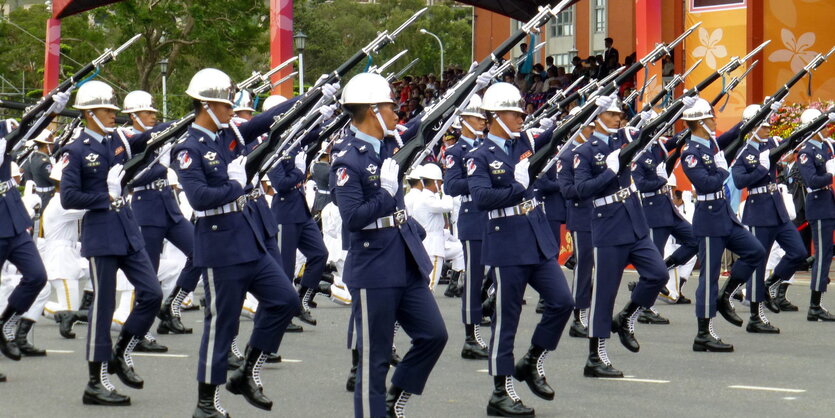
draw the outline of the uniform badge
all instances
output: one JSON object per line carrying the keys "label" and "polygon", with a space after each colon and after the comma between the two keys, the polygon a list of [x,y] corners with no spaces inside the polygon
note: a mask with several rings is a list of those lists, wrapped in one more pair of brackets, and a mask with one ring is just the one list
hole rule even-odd
{"label": "uniform badge", "polygon": [[360,152],[361,151],[365,151],[366,149],[366,145],[363,145],[358,148]]}
{"label": "uniform badge", "polygon": [[471,158],[467,160],[467,174],[468,176],[472,175],[475,171],[476,169],[476,165],[473,158]]}
{"label": "uniform badge", "polygon": [[114,154],[114,156],[118,156],[120,154],[125,150],[123,146],[119,146],[119,147],[115,149]]}
{"label": "uniform badge", "polygon": [[524,152],[519,158],[520,161],[533,155],[531,151],[529,150],[528,150]]}
{"label": "uniform badge", "polygon": [[94,153],[90,153],[84,158],[91,163],[97,161],[99,155]]}
{"label": "uniform badge", "polygon": [[497,170],[501,168],[502,164],[502,162],[497,160],[490,163],[489,166],[495,170]]}
{"label": "uniform badge", "polygon": [[815,157],[818,160],[823,160],[823,156],[820,154],[816,154]]}
{"label": "uniform badge", "polygon": [[455,163],[454,156],[450,155],[446,155],[445,158],[445,167],[448,169],[454,166]]}
{"label": "uniform badge", "polygon": [[63,153],[63,154],[60,162],[62,170],[68,165],[70,160],[70,156],[68,152]]}
{"label": "uniform badge", "polygon": [[706,163],[710,161],[710,156],[706,154],[702,154],[702,158]]}
{"label": "uniform badge", "polygon": [[633,162],[632,164],[631,162],[630,169],[631,171],[635,171],[637,164]]}
{"label": "uniform badge", "polygon": [[601,153],[599,153],[594,156],[595,160],[599,162],[604,160],[605,159],[605,155]]}
{"label": "uniform badge", "polygon": [[373,164],[369,164],[366,168],[369,173],[373,175],[376,174],[378,168],[377,166]]}
{"label": "uniform badge", "polygon": [[754,155],[750,154],[746,156],[746,160],[750,163],[754,163],[757,158]]}
{"label": "uniform badge", "polygon": [[562,161],[560,160],[558,160],[556,164],[556,169],[558,172],[562,171]]}
{"label": "uniform badge", "polygon": [[47,172],[51,172],[52,170],[52,164],[46,164],[46,170]]}
{"label": "uniform badge", "polygon": [[187,169],[192,164],[192,160],[187,150],[183,150],[178,153],[177,158],[180,168],[181,169]]}
{"label": "uniform badge", "polygon": [[204,156],[208,161],[214,161],[217,155],[217,153],[212,151],[208,151]]}
{"label": "uniform badge", "polygon": [[340,150],[335,156],[335,158],[338,158],[344,156],[347,152],[347,150]]}
{"label": "uniform badge", "polygon": [[646,164],[650,166],[652,165],[652,159],[648,158],[645,161]]}
{"label": "uniform badge", "polygon": [[799,159],[801,164],[806,164],[808,160],[808,158],[806,154],[800,154]]}
{"label": "uniform badge", "polygon": [[580,158],[578,154],[575,154],[574,156],[573,163],[573,167],[576,169],[580,164]]}
{"label": "uniform badge", "polygon": [[336,176],[336,185],[339,186],[344,186],[347,182],[349,179],[349,175],[346,168],[342,167],[344,168],[341,168],[337,169]]}
{"label": "uniform badge", "polygon": [[688,167],[691,168],[695,167],[698,162],[698,159],[693,155],[688,155],[685,159],[685,161]]}
{"label": "uniform badge", "polygon": [[394,155],[398,153],[400,149],[399,147],[395,147],[393,150],[392,155]]}

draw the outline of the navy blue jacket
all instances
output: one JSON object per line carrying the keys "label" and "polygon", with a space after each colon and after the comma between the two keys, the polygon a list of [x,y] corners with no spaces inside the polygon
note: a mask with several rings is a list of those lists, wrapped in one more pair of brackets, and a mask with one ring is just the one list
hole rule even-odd
{"label": "navy blue jacket", "polygon": [[759,158],[760,153],[772,149],[775,144],[770,140],[761,144],[750,141],[742,149],[730,168],[735,186],[740,189],[749,188],[741,223],[751,226],[777,226],[790,221],[780,190],[757,194],[750,194],[751,189],[766,186],[771,183],[776,183],[777,171],[776,164],[767,170],[764,166],[760,165]]}
{"label": "navy blue jacket", "polygon": [[[0,238],[7,238],[15,236],[26,231],[27,229],[32,227],[32,219],[29,217],[23,204],[19,192],[16,187],[13,187],[0,196],[0,225]],[[11,165],[12,159],[7,150],[3,163],[0,166],[0,182],[8,182],[11,178]],[[0,138],[4,137],[13,130],[10,120],[0,121]]]}
{"label": "navy blue jacket", "polygon": [[458,142],[446,148],[444,162],[445,167],[443,191],[449,196],[465,196],[471,199],[466,202],[462,202],[459,212],[457,224],[457,231],[459,240],[481,240],[487,223],[487,214],[478,208],[472,198],[467,177],[466,162],[475,147],[471,147],[468,143],[459,138]]}
{"label": "navy blue jacket", "polygon": [[832,185],[833,176],[826,172],[825,163],[834,157],[828,146],[816,139],[809,139],[801,149],[798,155],[799,170],[806,188],[817,191],[808,191],[805,202],[807,219],[811,221],[823,219],[835,219],[835,196],[831,189],[821,189]]}
{"label": "navy blue jacket", "polygon": [[582,144],[573,142],[564,146],[570,147],[561,153],[556,164],[557,178],[561,192],[566,202],[567,210],[566,223],[566,227],[569,231],[578,232],[591,232],[591,220],[592,204],[590,199],[581,199],[577,193],[574,177],[574,168],[573,163],[576,148]]}

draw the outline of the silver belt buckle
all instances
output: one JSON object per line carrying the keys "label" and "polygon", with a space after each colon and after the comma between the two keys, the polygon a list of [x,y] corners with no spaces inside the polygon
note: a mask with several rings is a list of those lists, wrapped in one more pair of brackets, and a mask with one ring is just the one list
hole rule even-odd
{"label": "silver belt buckle", "polygon": [[617,201],[622,201],[628,197],[630,193],[629,189],[624,188],[617,191],[615,195],[616,195]]}
{"label": "silver belt buckle", "polygon": [[237,210],[242,211],[245,206],[247,200],[247,196],[245,195],[241,195],[234,202],[237,209]]}
{"label": "silver belt buckle", "polygon": [[165,186],[165,180],[161,179],[157,179],[159,180],[156,180],[151,183],[151,187],[157,190],[162,190]]}
{"label": "silver belt buckle", "polygon": [[10,188],[8,182],[2,182],[4,183],[0,183],[0,195],[3,195],[8,192]]}
{"label": "silver belt buckle", "polygon": [[256,188],[257,189],[253,189],[248,195],[248,198],[253,201],[256,200],[261,197],[261,190]]}
{"label": "silver belt buckle", "polygon": [[535,207],[533,200],[527,200],[522,202],[519,206],[520,208],[521,214],[525,215],[533,210]]}
{"label": "silver belt buckle", "polygon": [[401,225],[405,223],[407,219],[406,211],[404,210],[399,210],[393,214],[393,218],[395,223],[395,227]]}
{"label": "silver belt buckle", "polygon": [[769,192],[775,192],[777,189],[777,184],[773,183],[769,183],[771,184],[768,184],[767,189]]}
{"label": "silver belt buckle", "polygon": [[113,201],[112,201],[110,206],[112,210],[114,210],[117,212],[119,212],[121,208],[125,206],[125,202],[123,198],[119,198]]}

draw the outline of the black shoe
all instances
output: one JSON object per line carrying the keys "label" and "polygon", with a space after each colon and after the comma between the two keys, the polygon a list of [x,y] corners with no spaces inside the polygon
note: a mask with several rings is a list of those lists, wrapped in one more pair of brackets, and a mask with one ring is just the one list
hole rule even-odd
{"label": "black shoe", "polygon": [[0,318],[0,351],[7,357],[18,362],[21,358],[21,353],[15,341],[15,335],[18,321],[20,316],[12,311],[8,306]]}
{"label": "black shoe", "polygon": [[826,322],[835,322],[835,317],[826,309],[819,305],[815,306],[810,306],[810,307],[807,313],[807,320],[813,322],[821,321]]}
{"label": "black shoe", "polygon": [[332,296],[331,287],[332,282],[333,281],[329,282],[323,280],[319,282],[319,287],[318,285],[317,293],[320,293],[329,297]]}
{"label": "black shoe", "polygon": [[593,337],[589,339],[589,356],[586,364],[584,368],[584,377],[623,378],[624,376],[622,372],[614,368],[608,358],[604,339]]}
{"label": "black shoe", "polygon": [[225,418],[230,416],[228,414],[219,402],[219,386],[200,382],[198,385],[198,402],[195,410],[193,414],[193,418]]}
{"label": "black shoe", "polygon": [[617,333],[623,346],[632,352],[639,352],[640,346],[634,335],[634,322],[638,314],[640,308],[631,301],[627,307],[615,316],[612,321],[612,331]]}
{"label": "black shoe", "polygon": [[304,331],[303,327],[292,322],[290,322],[287,327],[285,331],[285,332],[290,333],[300,333]]}
{"label": "black shoe", "polygon": [[765,316],[762,307],[765,302],[752,302],[751,305],[752,312],[747,326],[746,331],[750,333],[757,333],[780,334],[780,329],[772,325]]}
{"label": "black shoe", "polygon": [[635,287],[637,286],[637,282],[633,281],[627,284],[627,287],[630,292],[634,291]]}
{"label": "black shoe", "polygon": [[392,352],[390,361],[390,365],[392,366],[396,366],[400,363],[402,359],[401,358],[397,352],[395,347],[392,347]]}
{"label": "black shoe", "polygon": [[227,355],[227,370],[230,371],[240,369],[244,364],[244,357],[236,354],[231,348]]}
{"label": "black shoe", "polygon": [[444,296],[449,297],[455,297],[459,292],[459,287],[458,283],[462,272],[458,271],[452,271],[448,286],[444,293]]}
{"label": "black shoe", "polygon": [[540,298],[537,304],[535,309],[535,313],[540,314],[541,314],[544,312],[545,308],[545,304],[544,299]]}
{"label": "black shoe", "polygon": [[642,309],[637,319],[638,322],[646,324],[655,324],[657,325],[670,324],[670,320],[662,316],[657,312],[650,308]]}
{"label": "black shoe", "polygon": [[690,304],[692,303],[691,299],[688,298],[683,295],[680,294],[679,298],[677,299],[676,304]]}
{"label": "black shoe", "polygon": [[352,358],[352,365],[346,384],[346,390],[350,392],[354,392],[356,383],[357,371],[359,359],[359,353],[357,349],[351,350]]}
{"label": "black shoe", "polygon": [[404,391],[402,389],[392,385],[387,392],[386,397],[387,418],[398,418],[405,417],[405,407],[412,394]]}
{"label": "black shoe", "polygon": [[273,403],[270,399],[265,396],[261,385],[260,372],[263,365],[266,360],[267,354],[254,348],[250,348],[243,367],[234,371],[226,383],[226,389],[232,393],[238,395],[243,395],[247,402],[256,407],[267,411],[271,410]]}
{"label": "black shoe", "polygon": [[89,376],[89,381],[85,388],[82,400],[84,404],[91,405],[120,406],[126,406],[130,405],[130,398],[117,392],[109,380],[107,362],[88,362]]}
{"label": "black shoe", "polygon": [[693,344],[693,351],[700,352],[733,352],[734,350],[733,345],[725,343],[717,336],[713,330],[712,322],[713,318],[698,318],[698,332]]}
{"label": "black shoe", "polygon": [[302,286],[299,290],[299,297],[301,308],[299,313],[296,317],[302,321],[311,325],[316,326],[318,322],[313,317],[310,311],[311,305],[312,300],[316,293],[314,289]]}
{"label": "black shoe", "polygon": [[147,336],[135,347],[134,351],[139,352],[148,352],[161,353],[168,352],[168,347],[163,345],[159,344],[157,340],[151,337]]}
{"label": "black shoe", "polygon": [[475,338],[467,337],[463,345],[461,353],[461,357],[465,359],[481,360],[488,358],[488,351],[486,347],[481,346]]}
{"label": "black shoe", "polygon": [[532,346],[524,357],[515,364],[515,371],[514,376],[517,380],[526,382],[531,391],[537,396],[546,400],[553,400],[555,395],[553,388],[547,382],[544,370],[543,363],[547,352],[540,347]]}
{"label": "black shoe", "polygon": [[[312,315],[309,310],[303,310],[300,314],[296,316],[296,318],[310,325],[316,326],[317,325],[317,321]],[[293,331],[289,331],[289,326],[288,328],[288,332],[292,332]]]}
{"label": "black shoe", "polygon": [[28,335],[35,323],[34,321],[22,317],[19,322],[15,338],[15,342],[23,356],[34,357],[47,356],[46,350],[40,349],[31,344],[28,340]]}
{"label": "black shoe", "polygon": [[0,374],[0,383],[8,381],[7,380],[7,379],[6,375],[2,374],[1,372]]}
{"label": "black shoe", "polygon": [[76,339],[76,334],[72,330],[74,324],[77,320],[77,316],[76,311],[59,311],[53,315],[55,320],[59,327],[59,333],[63,338],[68,339]]}
{"label": "black shoe", "polygon": [[564,268],[565,267],[570,270],[574,270],[576,266],[576,258],[574,254],[572,252],[572,255],[568,258],[564,264]]}
{"label": "black shoe", "polygon": [[282,358],[281,356],[274,353],[272,353],[267,355],[266,363],[271,363],[273,364],[282,362]]}
{"label": "black shoe", "polygon": [[787,299],[786,295],[788,287],[791,284],[787,282],[781,282],[777,290],[777,294],[773,301],[778,305],[780,311],[795,312],[799,310],[798,306],[794,305]]}
{"label": "black shoe", "polygon": [[780,309],[779,305],[775,300],[782,280],[778,277],[773,274],[765,281],[765,299],[763,303],[765,307],[774,313],[779,313]]}
{"label": "black shoe", "polygon": [[588,338],[588,328],[582,324],[581,320],[575,319],[571,324],[569,331],[569,336],[577,338]]}
{"label": "black shoe", "polygon": [[157,316],[160,320],[157,330],[157,334],[191,334],[193,330],[184,326],[181,320],[180,314],[182,301],[188,293],[176,286],[169,296],[165,299]]}
{"label": "black shoe", "polygon": [[93,290],[84,290],[82,296],[79,307],[78,311],[88,311],[93,302],[95,296]]}
{"label": "black shoe", "polygon": [[111,374],[116,373],[120,380],[129,387],[137,389],[142,389],[144,385],[144,381],[135,371],[133,366],[132,353],[135,348],[144,338],[133,336],[123,330],[114,348],[114,357],[109,363],[109,371]]}
{"label": "black shoe", "polygon": [[488,416],[511,417],[535,417],[535,410],[524,405],[515,392],[512,380],[510,376],[494,376],[494,389],[487,406],[486,411]]}
{"label": "black shoe", "polygon": [[741,327],[743,324],[743,320],[737,315],[733,306],[730,301],[732,295],[741,284],[730,279],[725,284],[722,291],[717,299],[717,310],[722,316],[726,320],[737,327]]}

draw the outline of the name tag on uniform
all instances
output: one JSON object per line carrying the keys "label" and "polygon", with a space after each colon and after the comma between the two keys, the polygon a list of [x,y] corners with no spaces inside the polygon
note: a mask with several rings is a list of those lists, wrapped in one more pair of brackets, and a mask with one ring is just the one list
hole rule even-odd
{"label": "name tag on uniform", "polygon": [[502,169],[503,163],[497,160],[492,162],[488,165],[492,168],[491,173],[492,174],[504,174],[506,171]]}
{"label": "name tag on uniform", "polygon": [[527,151],[526,151],[521,155],[519,159],[520,161],[533,155],[531,151],[529,150]]}
{"label": "name tag on uniform", "polygon": [[94,153],[89,153],[85,158],[88,167],[93,167],[98,166],[102,163],[98,160],[99,155]]}

